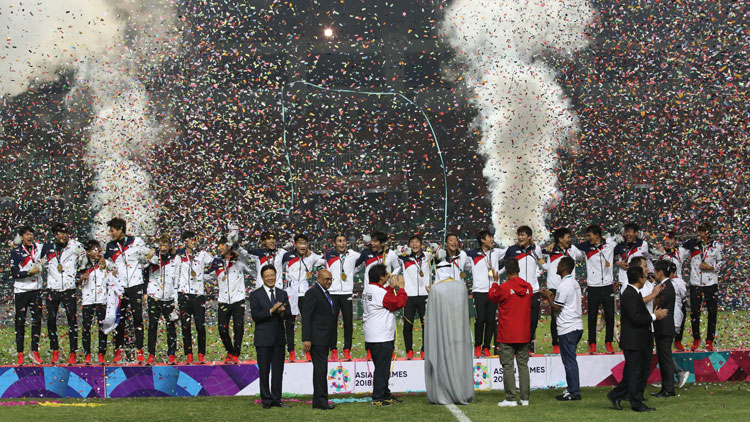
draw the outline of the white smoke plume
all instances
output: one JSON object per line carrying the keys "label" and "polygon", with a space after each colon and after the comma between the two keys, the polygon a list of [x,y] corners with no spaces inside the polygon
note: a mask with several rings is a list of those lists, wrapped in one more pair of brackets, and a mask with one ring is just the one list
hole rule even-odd
{"label": "white smoke plume", "polygon": [[84,104],[95,114],[89,132],[90,137],[85,161],[95,173],[93,192],[90,198],[91,207],[97,212],[92,230],[96,238],[106,238],[106,222],[115,215],[125,218],[134,232],[148,234],[155,233],[158,207],[150,188],[151,178],[138,163],[161,138],[161,128],[152,117],[147,92],[140,80],[152,61],[177,48],[179,43],[172,25],[175,14],[169,0],[46,0],[27,3],[0,0],[2,24],[8,28],[7,47],[0,58],[0,95],[19,95],[30,87],[54,80],[59,69],[76,69],[75,83],[67,99],[69,107],[79,107]]}
{"label": "white smoke plume", "polygon": [[588,45],[585,30],[595,13],[586,0],[491,1],[485,0],[456,0],[447,10],[441,29],[465,69],[463,76],[466,86],[473,94],[471,101],[478,113],[474,123],[481,131],[482,137],[479,152],[487,160],[483,173],[488,180],[491,194],[492,218],[497,240],[512,243],[518,225],[530,225],[536,239],[546,239],[549,234],[545,224],[546,207],[557,197],[556,176],[557,150],[560,145],[573,137],[578,127],[577,119],[555,78],[556,72],[544,59],[544,55],[569,54]]}

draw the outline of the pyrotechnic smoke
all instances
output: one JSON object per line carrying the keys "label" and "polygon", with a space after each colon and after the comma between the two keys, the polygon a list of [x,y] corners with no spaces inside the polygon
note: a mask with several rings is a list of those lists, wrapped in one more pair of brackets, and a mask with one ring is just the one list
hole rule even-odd
{"label": "pyrotechnic smoke", "polygon": [[456,0],[448,9],[441,29],[465,68],[463,79],[473,94],[471,101],[478,113],[474,123],[483,136],[478,150],[487,161],[483,173],[489,183],[492,207],[492,219],[496,232],[496,239],[511,242],[519,225],[530,225],[537,239],[548,237],[545,221],[546,208],[556,196],[556,177],[557,147],[573,136],[578,126],[576,117],[555,78],[556,72],[544,59],[546,55],[571,53],[588,45],[584,30],[595,14],[586,0],[506,1]]}
{"label": "pyrotechnic smoke", "polygon": [[150,188],[151,179],[138,160],[147,156],[153,144],[159,142],[161,135],[159,124],[152,118],[148,95],[141,81],[151,62],[179,44],[172,33],[174,13],[168,0],[78,0],[68,1],[50,0],[25,3],[0,0],[3,25],[9,27],[6,44],[16,48],[6,48],[0,61],[0,86],[3,95],[19,95],[31,86],[54,80],[59,69],[76,69],[75,83],[67,99],[69,107],[84,102],[94,115],[91,127],[86,162],[95,173],[93,192],[90,198],[91,207],[97,212],[92,230],[97,237],[105,237],[106,223],[111,217],[120,216],[126,219],[135,232],[154,233],[158,209]]}

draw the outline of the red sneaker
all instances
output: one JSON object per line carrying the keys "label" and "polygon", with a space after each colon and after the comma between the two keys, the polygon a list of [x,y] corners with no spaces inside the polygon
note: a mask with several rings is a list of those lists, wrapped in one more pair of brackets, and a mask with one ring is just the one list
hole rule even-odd
{"label": "red sneaker", "polygon": [[193,362],[193,355],[192,353],[188,353],[186,357],[186,364],[192,364]]}
{"label": "red sneaker", "polygon": [[713,344],[713,340],[707,340],[706,343],[706,350],[709,351],[713,351],[714,349]]}
{"label": "red sneaker", "polygon": [[201,364],[205,364],[205,358],[204,354],[199,353],[198,356],[198,363]]}
{"label": "red sneaker", "polygon": [[[144,360],[144,353],[142,349],[138,349],[136,355],[136,359],[139,364],[143,364]],[[153,356],[152,354],[151,356]]]}
{"label": "red sneaker", "polygon": [[344,355],[344,359],[347,360],[352,360],[352,358],[351,354],[350,349],[344,349],[343,353]]}
{"label": "red sneaker", "polygon": [[175,365],[177,364],[177,360],[175,356],[176,355],[169,355],[168,358],[168,363],[171,365]]}
{"label": "red sneaker", "polygon": [[237,355],[232,355],[232,363],[238,364],[239,362],[239,356]]}
{"label": "red sneaker", "polygon": [[83,363],[86,365],[91,365],[92,363],[92,357],[90,353],[88,354],[86,354]]}
{"label": "red sneaker", "polygon": [[75,365],[77,362],[77,356],[75,352],[71,352],[69,356],[69,358],[67,362],[68,365]]}
{"label": "red sneaker", "polygon": [[691,351],[695,351],[699,348],[700,344],[700,339],[695,339],[691,347]]}
{"label": "red sneaker", "polygon": [[597,351],[596,343],[593,343],[589,344],[589,354],[595,354]]}
{"label": "red sneaker", "polygon": [[409,350],[406,355],[406,359],[408,360],[412,360],[414,354],[412,350]]}
{"label": "red sneaker", "polygon": [[43,364],[43,362],[40,356],[38,351],[32,351],[31,354],[31,359],[33,363],[39,365]]}
{"label": "red sneaker", "polygon": [[560,350],[559,345],[554,345],[553,348],[553,354],[560,354]]}
{"label": "red sneaker", "polygon": [[50,363],[53,364],[57,364],[59,360],[59,350],[53,350],[52,355],[52,357]]}
{"label": "red sneaker", "polygon": [[17,354],[17,365],[20,366],[24,365],[24,354],[25,353],[21,352]]}
{"label": "red sneaker", "polygon": [[233,357],[231,353],[227,353],[227,354],[224,361],[225,364],[231,364],[233,360]]}
{"label": "red sneaker", "polygon": [[370,361],[372,361],[371,351],[367,350],[366,359]]}
{"label": "red sneaker", "polygon": [[475,346],[474,351],[474,357],[477,358],[481,357],[481,346]]}
{"label": "red sneaker", "polygon": [[606,352],[610,354],[616,353],[611,342],[606,342],[605,344]]}
{"label": "red sneaker", "polygon": [[683,344],[682,346],[682,342],[679,340],[678,340],[674,342],[674,346],[676,350],[681,352],[685,350]]}
{"label": "red sneaker", "polygon": [[290,351],[289,354],[289,361],[292,362],[296,361],[296,356],[295,351]]}
{"label": "red sneaker", "polygon": [[98,355],[98,363],[103,365],[107,363],[106,362],[104,354],[100,353]]}
{"label": "red sneaker", "polygon": [[424,359],[425,355],[424,350],[421,350],[420,353],[420,359]]}
{"label": "red sneaker", "polygon": [[122,359],[122,349],[117,349],[115,352],[113,359],[113,363],[119,363]]}
{"label": "red sneaker", "polygon": [[338,353],[336,349],[332,349],[334,350],[331,350],[331,355],[330,360],[333,361],[337,361],[339,360],[338,355]]}
{"label": "red sneaker", "polygon": [[146,362],[147,365],[154,365],[155,363],[155,356],[153,354],[149,354],[148,360]]}
{"label": "red sneaker", "polygon": [[311,361],[311,356],[309,352],[308,352],[306,353],[305,354],[305,360],[307,361]]}
{"label": "red sneaker", "polygon": [[490,357],[491,355],[489,348],[483,348],[483,355],[486,357]]}

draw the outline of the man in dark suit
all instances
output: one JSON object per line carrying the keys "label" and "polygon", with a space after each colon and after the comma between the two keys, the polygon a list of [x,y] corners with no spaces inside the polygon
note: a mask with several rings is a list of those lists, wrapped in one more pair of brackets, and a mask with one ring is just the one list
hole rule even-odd
{"label": "man in dark suit", "polygon": [[676,293],[670,278],[673,270],[677,271],[675,264],[667,260],[660,260],[655,263],[654,268],[654,277],[657,282],[664,285],[664,287],[656,298],[655,303],[659,308],[667,310],[668,314],[665,318],[654,322],[655,343],[662,381],[662,389],[657,393],[652,393],[651,396],[664,398],[675,396],[674,389],[674,361],[672,355],[672,343],[674,339],[675,332],[674,327],[674,309]]}
{"label": "man in dark suit", "polygon": [[335,407],[328,403],[327,370],[328,366],[327,362],[328,352],[334,344],[336,325],[333,302],[327,290],[331,285],[333,278],[331,273],[326,270],[320,270],[316,283],[305,293],[303,306],[301,310],[302,318],[302,339],[304,343],[304,351],[311,354],[313,366],[313,396],[312,407],[318,409],[329,410]]}
{"label": "man in dark suit", "polygon": [[650,365],[651,358],[650,345],[653,341],[650,327],[653,321],[664,319],[669,311],[655,307],[653,314],[648,311],[641,295],[640,290],[646,281],[646,276],[641,266],[632,266],[627,270],[628,284],[621,296],[621,334],[620,345],[623,350],[625,361],[625,366],[622,381],[607,395],[616,410],[622,410],[621,401],[628,395],[633,410],[639,412],[656,410],[646,406],[643,402],[642,380],[641,379],[644,365]]}
{"label": "man in dark suit", "polygon": [[[275,287],[276,279],[276,268],[272,265],[266,265],[261,270],[261,275],[264,285],[250,293],[250,306],[252,319],[256,323],[255,328],[254,343],[256,348],[260,379],[260,390],[263,408],[267,409],[273,407],[291,407],[281,402],[282,386],[285,353],[284,349],[285,339],[284,321],[292,316],[286,291]],[[271,382],[271,387],[269,390],[269,375],[272,366],[273,370]]]}

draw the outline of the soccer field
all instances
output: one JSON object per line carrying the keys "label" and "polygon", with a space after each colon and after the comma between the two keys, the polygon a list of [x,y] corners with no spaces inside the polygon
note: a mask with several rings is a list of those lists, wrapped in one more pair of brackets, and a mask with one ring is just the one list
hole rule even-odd
{"label": "soccer field", "polygon": [[[718,317],[715,347],[719,349],[750,348],[750,336],[748,332],[750,325],[750,311],[721,311]],[[13,326],[0,326],[0,365],[15,364],[15,339]],[[207,360],[216,361],[223,360],[225,354],[214,320],[207,323]],[[548,354],[552,352],[551,339],[549,331],[549,316],[542,316],[537,329],[537,353]],[[245,324],[245,330],[241,360],[255,360],[255,350],[252,343],[254,326],[248,319]],[[366,354],[364,347],[363,334],[361,320],[354,320],[354,329],[352,354],[354,358],[364,358]],[[157,361],[166,362],[166,332],[163,320],[159,329],[157,348]],[[69,337],[67,326],[59,323],[58,328],[60,340],[61,359],[67,359]],[[40,346],[40,353],[43,360],[48,363],[51,355],[45,321],[43,325]],[[397,330],[396,351],[398,357],[405,357],[402,329],[402,320],[399,318]],[[415,327],[414,342],[414,350],[418,351],[422,344],[422,334],[418,323]],[[584,322],[584,334],[578,346],[578,354],[588,353],[586,326]],[[302,350],[300,323],[298,318],[296,334],[296,352],[299,358]],[[180,361],[184,360],[179,323],[178,325],[177,356]],[[687,348],[692,341],[691,331],[689,321],[685,326],[684,343]],[[604,352],[604,330],[597,334],[599,351]],[[341,352],[343,344],[343,325],[339,322],[339,351]],[[30,351],[30,327],[27,322],[26,333],[26,351]],[[112,357],[112,335],[110,334],[107,352],[108,362]],[[701,331],[705,334],[706,324],[706,314],[704,313],[701,322]],[[92,333],[92,349],[96,350],[96,333]],[[83,360],[82,349],[79,343],[79,361]],[[144,348],[147,337],[144,332]],[[196,336],[193,332],[195,348]],[[79,327],[79,341],[81,336]],[[615,349],[619,349],[615,343]]]}
{"label": "soccer field", "polygon": [[[255,402],[256,397],[145,398],[131,399],[81,400],[45,400],[44,404],[29,404],[32,400],[0,400],[0,421],[54,420],[54,422],[99,420],[111,422],[140,420],[145,421],[178,421],[209,420],[213,422],[263,419],[268,420],[329,421],[333,418],[350,420],[387,421],[457,421],[456,417],[444,406],[428,404],[425,394],[406,394],[401,396],[403,403],[384,408],[372,408],[363,396],[329,396],[337,401],[349,399],[357,402],[336,403],[336,408],[331,411],[312,410],[308,397],[287,398],[287,402],[293,406],[289,409],[275,408],[265,410]],[[495,404],[502,398],[502,392],[479,392],[473,404],[457,407],[470,421],[527,421],[556,419],[590,421],[608,421],[631,420],[636,417],[640,420],[720,420],[735,421],[748,420],[750,401],[750,384],[744,383],[690,385],[678,391],[678,396],[666,399],[650,398],[647,403],[658,410],[647,414],[634,414],[624,402],[625,411],[614,411],[605,395],[611,388],[583,388],[581,402],[557,402],[554,397],[560,390],[532,390],[530,407],[500,408]],[[647,387],[647,393],[657,391],[651,387]]]}

